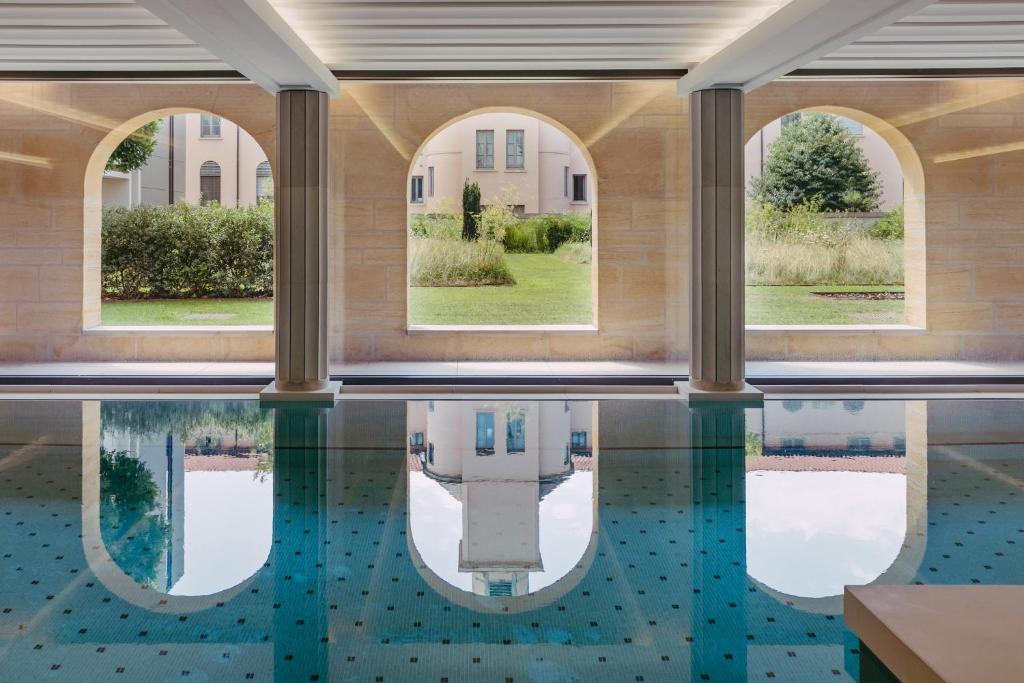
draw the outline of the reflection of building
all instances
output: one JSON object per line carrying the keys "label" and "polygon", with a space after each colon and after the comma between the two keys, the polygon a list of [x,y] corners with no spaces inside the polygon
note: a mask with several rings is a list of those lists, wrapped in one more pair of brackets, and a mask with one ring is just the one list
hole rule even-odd
{"label": "reflection of building", "polygon": [[490,113],[470,117],[450,125],[428,141],[415,161],[411,176],[408,200],[411,213],[432,212],[444,207],[460,211],[464,180],[480,183],[482,205],[486,205],[506,196],[518,214],[587,212],[591,210],[592,188],[587,161],[571,139],[555,127],[532,116],[508,113]]}
{"label": "reflection of building", "polygon": [[103,205],[135,206],[141,204],[170,204],[182,200],[195,205],[203,201],[215,201],[230,207],[254,205],[261,196],[272,197],[273,185],[269,163],[261,147],[244,129],[229,121],[214,115],[191,113],[161,118],[156,150],[144,166],[128,174],[109,171],[104,173],[103,192]]}
{"label": "reflection of building", "polygon": [[844,401],[825,400],[801,401],[771,401],[764,404],[764,455],[800,454],[817,455],[906,455],[906,421],[902,403],[852,400]]}
{"label": "reflection of building", "polygon": [[125,451],[143,463],[151,475],[159,493],[157,509],[163,516],[170,528],[170,535],[163,559],[157,570],[155,588],[161,592],[168,592],[184,574],[185,564],[185,484],[184,477],[185,471],[184,444],[172,434],[142,436],[123,433],[103,436],[103,448],[108,451]]}
{"label": "reflection of building", "polygon": [[473,593],[492,596],[517,596],[529,593],[529,573],[544,570],[540,549],[540,499],[574,470],[574,460],[586,460],[582,448],[573,449],[573,440],[592,445],[592,406],[591,402],[539,401],[432,401],[408,403],[409,450],[426,475],[436,480],[462,503],[462,536],[459,545],[459,572],[471,572]]}
{"label": "reflection of building", "polygon": [[[845,117],[841,117],[844,126],[851,132],[860,148],[864,153],[872,169],[878,172],[882,190],[879,211],[888,211],[902,205],[904,192],[902,170],[895,153],[886,141],[876,132],[856,121]],[[784,124],[799,114],[792,114],[773,121],[756,133],[745,145],[745,162],[746,186],[749,192],[753,179],[761,175],[764,162],[768,156],[770,146],[780,135]]]}

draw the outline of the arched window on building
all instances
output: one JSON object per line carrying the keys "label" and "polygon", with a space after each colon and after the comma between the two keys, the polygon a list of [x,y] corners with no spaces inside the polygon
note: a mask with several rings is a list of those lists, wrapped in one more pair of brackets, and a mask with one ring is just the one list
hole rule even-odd
{"label": "arched window on building", "polygon": [[207,161],[202,164],[200,168],[200,203],[204,205],[213,202],[221,202],[221,169],[219,164],[213,161]]}
{"label": "arched window on building", "polygon": [[268,161],[261,161],[256,168],[256,188],[257,202],[264,199],[272,201],[274,191],[271,167]]}

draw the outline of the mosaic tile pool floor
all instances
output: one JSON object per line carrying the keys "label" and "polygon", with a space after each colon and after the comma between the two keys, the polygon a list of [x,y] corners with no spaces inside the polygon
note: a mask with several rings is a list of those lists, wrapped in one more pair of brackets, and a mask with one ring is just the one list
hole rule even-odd
{"label": "mosaic tile pool floor", "polygon": [[681,401],[538,402],[508,401],[345,401],[333,409],[263,409],[254,401],[0,401],[0,681],[493,681],[500,683],[576,681],[858,681],[858,641],[842,622],[842,586],[867,583],[1020,584],[1024,579],[1024,405],[1014,401],[767,401],[763,411],[719,406],[691,410]]}

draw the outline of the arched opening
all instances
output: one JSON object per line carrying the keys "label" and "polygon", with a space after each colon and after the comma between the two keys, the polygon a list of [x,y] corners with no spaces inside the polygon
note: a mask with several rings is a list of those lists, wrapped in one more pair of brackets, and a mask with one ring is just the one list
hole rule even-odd
{"label": "arched opening", "polygon": [[860,111],[838,107],[812,107],[784,115],[759,128],[745,146],[747,206],[746,235],[746,320],[748,325],[816,326],[849,325],[911,325],[924,328],[924,213],[923,172],[918,157],[902,133],[880,119]]}
{"label": "arched opening", "polygon": [[268,414],[253,402],[164,401],[152,402],[113,401],[96,404],[93,425],[98,434],[87,442],[96,446],[84,454],[83,507],[86,546],[96,575],[129,601],[150,604],[149,593],[177,597],[176,607],[209,606],[201,598],[229,593],[245,583],[265,565],[271,547],[273,506],[272,429]]}
{"label": "arched opening", "polygon": [[596,323],[596,177],[591,157],[576,136],[556,122],[526,110],[489,109],[475,111],[446,124],[433,133],[414,155],[408,181],[408,323],[411,328],[495,326],[593,327]]}
{"label": "arched opening", "polygon": [[85,183],[85,250],[83,319],[85,328],[104,326],[167,326],[202,329],[211,326],[269,326],[273,324],[273,186],[271,165],[261,145],[242,127],[216,114],[169,108],[134,117],[110,132],[96,148],[87,168]]}
{"label": "arched opening", "polygon": [[583,572],[596,538],[595,405],[588,401],[418,401],[407,404],[409,463],[408,477],[409,535],[417,566],[434,587],[454,600],[486,609],[508,611],[512,605],[538,607],[543,595],[558,595]]}

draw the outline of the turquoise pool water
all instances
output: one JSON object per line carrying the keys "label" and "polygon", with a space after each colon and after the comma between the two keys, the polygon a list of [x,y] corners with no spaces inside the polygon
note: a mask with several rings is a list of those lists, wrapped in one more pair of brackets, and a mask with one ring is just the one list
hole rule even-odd
{"label": "turquoise pool water", "polygon": [[858,642],[843,623],[841,593],[847,583],[1017,584],[1024,579],[1024,404],[1012,401],[767,401],[763,410],[718,407],[690,410],[682,401],[521,401],[512,396],[502,401],[344,401],[331,410],[292,408],[270,411],[246,401],[0,401],[0,681],[498,681],[858,681]]}

